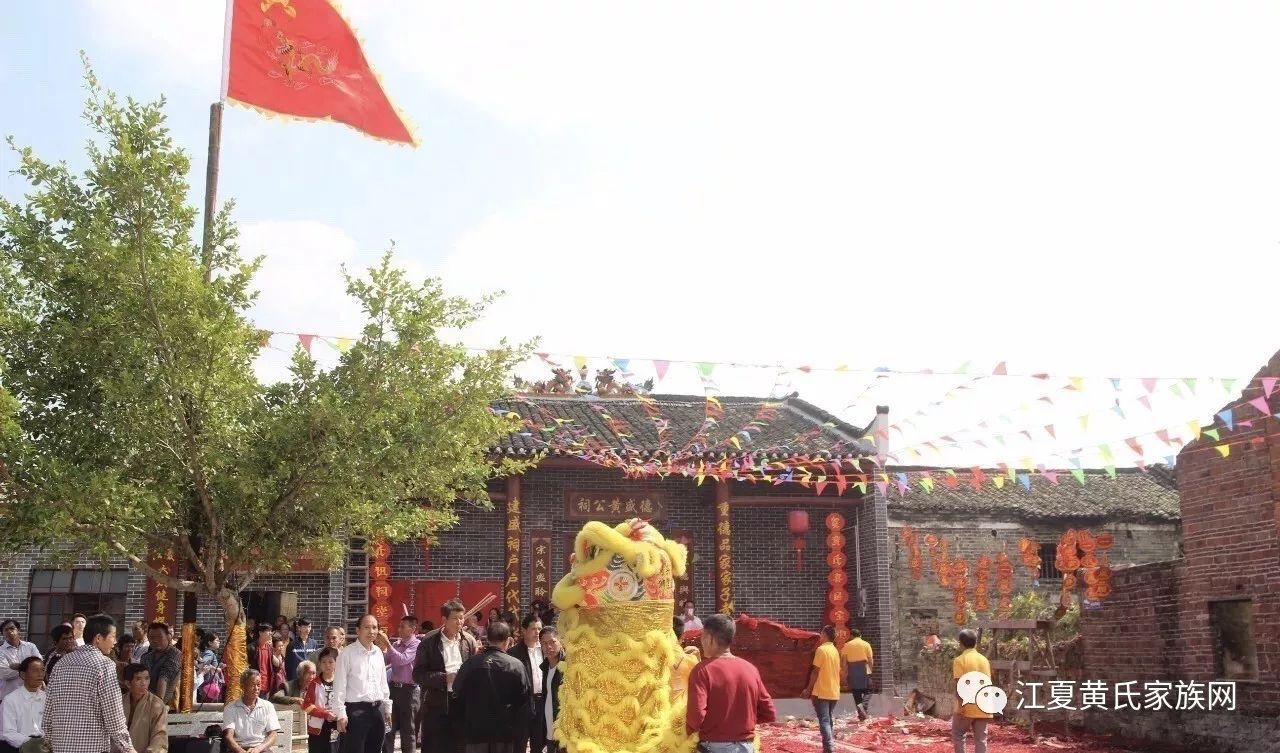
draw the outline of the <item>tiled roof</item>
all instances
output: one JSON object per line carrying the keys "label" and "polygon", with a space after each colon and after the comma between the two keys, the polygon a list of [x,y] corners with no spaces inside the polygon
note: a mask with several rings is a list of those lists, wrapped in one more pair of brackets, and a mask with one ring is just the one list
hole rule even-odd
{"label": "tiled roof", "polygon": [[[495,410],[516,413],[541,427],[555,425],[557,430],[540,435],[532,429],[510,435],[493,451],[501,454],[528,455],[565,449],[567,437],[583,438],[604,448],[623,449],[644,457],[662,453],[714,457],[752,455],[759,458],[776,459],[804,455],[833,459],[875,455],[874,445],[864,438],[866,430],[854,427],[794,395],[776,400],[746,397],[717,397],[724,413],[706,433],[703,441],[696,441],[706,417],[707,402],[704,396],[672,395],[614,398],[556,395],[507,397],[492,404]],[[759,429],[743,431],[756,420]],[[665,425],[665,437],[660,439],[659,427]],[[739,447],[728,441],[736,435]]]}
{"label": "tiled roof", "polygon": [[[1114,480],[1101,470],[1086,470],[1084,484],[1079,483],[1068,471],[1060,471],[1057,486],[1040,475],[1033,476],[1031,488],[1027,489],[1015,481],[1008,481],[1003,488],[995,488],[989,477],[978,492],[969,486],[970,474],[960,472],[958,486],[950,489],[940,480],[943,474],[934,469],[935,485],[931,494],[915,486],[905,496],[900,496],[892,485],[889,492],[889,512],[891,517],[940,516],[960,518],[967,517],[1012,518],[1023,520],[1101,519],[1134,522],[1175,522],[1180,520],[1179,498],[1173,472],[1162,464],[1143,471],[1131,468],[1117,469]],[[927,469],[888,468],[890,478],[896,472]],[[991,471],[988,475],[999,475],[1000,471]]]}

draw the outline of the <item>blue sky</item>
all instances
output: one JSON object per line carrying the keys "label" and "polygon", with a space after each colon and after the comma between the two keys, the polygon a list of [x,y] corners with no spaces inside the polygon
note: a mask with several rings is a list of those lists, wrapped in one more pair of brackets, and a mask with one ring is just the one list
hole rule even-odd
{"label": "blue sky", "polygon": [[[1115,401],[1107,376],[1249,376],[1278,348],[1270,284],[1280,240],[1280,105],[1273,95],[1280,66],[1280,6],[1270,2],[1006,4],[979,0],[952,7],[872,3],[656,2],[633,8],[581,2],[443,4],[349,0],[343,4],[392,97],[416,125],[423,144],[416,151],[388,146],[333,124],[282,123],[233,106],[226,115],[220,196],[235,198],[247,253],[266,255],[256,320],[268,329],[342,336],[356,331],[360,316],[342,297],[338,268],[369,263],[394,239],[401,264],[467,295],[502,289],[508,294],[464,340],[473,345],[538,336],[555,353],[718,362],[851,365],[851,372],[826,375],[717,367],[721,391],[761,393],[785,385],[859,425],[884,401],[903,418],[923,409],[937,420],[908,440],[1002,416],[1009,427],[1070,423]],[[0,32],[0,89],[7,96],[0,129],[49,158],[80,159],[84,140],[78,50],[86,50],[105,85],[140,98],[166,94],[171,128],[193,157],[193,201],[202,189],[208,106],[218,91],[223,10],[217,1],[71,0],[13,5]],[[968,361],[980,372],[1003,360],[1011,372],[1091,376],[1098,389],[1046,412],[1028,408],[1045,385],[1012,377],[987,392],[932,406],[964,377],[874,378],[874,366],[951,371]],[[1163,390],[1150,411],[1054,441],[1040,434],[1019,452],[1047,457],[1208,416],[1229,396],[1222,389],[1176,399]],[[700,392],[693,364],[675,364],[663,389]],[[278,376],[291,344],[281,339],[263,358],[263,375]],[[15,195],[12,154],[1,154],[0,193]]]}

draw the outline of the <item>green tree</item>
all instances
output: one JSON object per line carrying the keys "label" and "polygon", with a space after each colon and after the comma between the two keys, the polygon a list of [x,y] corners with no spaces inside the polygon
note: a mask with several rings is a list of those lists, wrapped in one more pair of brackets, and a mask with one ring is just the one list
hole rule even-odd
{"label": "green tree", "polygon": [[[195,237],[196,210],[187,203],[189,162],[167,131],[161,102],[121,101],[102,89],[90,71],[85,117],[93,132],[83,176],[17,148],[19,172],[32,186],[24,201],[0,201],[0,351],[8,395],[0,395],[0,549],[73,547],[104,559],[121,558],[170,588],[216,597],[231,628],[243,622],[239,593],[264,571],[285,567],[304,550],[336,566],[350,536],[396,540],[428,535],[454,524],[456,501],[487,505],[487,480],[522,469],[516,463],[491,463],[486,450],[514,426],[489,410],[526,348],[503,344],[475,355],[442,341],[443,332],[461,330],[481,315],[486,303],[446,296],[437,280],[414,285],[386,258],[363,278],[347,275],[347,288],[367,317],[359,338],[332,369],[322,370],[301,348],[294,354],[289,381],[264,386],[252,370],[265,335],[247,319],[258,261],[241,259],[227,205],[213,226],[212,277],[207,283]],[[173,550],[182,565],[178,573],[157,572],[147,564],[148,553]]]}

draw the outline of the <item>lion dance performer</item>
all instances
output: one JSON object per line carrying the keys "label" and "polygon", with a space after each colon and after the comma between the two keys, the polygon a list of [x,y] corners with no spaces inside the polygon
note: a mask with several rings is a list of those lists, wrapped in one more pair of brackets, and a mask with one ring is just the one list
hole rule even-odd
{"label": "lion dance performer", "polygon": [[559,623],[565,654],[565,678],[560,691],[560,708],[556,723],[556,739],[568,753],[690,753],[696,746],[696,738],[686,734],[684,695],[673,704],[673,678],[679,685],[682,672],[673,670],[689,660],[674,635],[674,579],[685,572],[686,548],[667,539],[645,521],[633,519],[613,527],[595,521],[587,523],[576,537],[571,569],[553,591],[553,601],[562,611]]}

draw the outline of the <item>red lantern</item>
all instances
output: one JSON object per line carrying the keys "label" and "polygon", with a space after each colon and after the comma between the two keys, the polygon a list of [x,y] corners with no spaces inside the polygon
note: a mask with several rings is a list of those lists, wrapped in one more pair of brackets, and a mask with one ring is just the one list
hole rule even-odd
{"label": "red lantern", "polygon": [[828,515],[825,520],[825,524],[828,530],[833,532],[840,531],[845,526],[845,519],[838,513],[833,512]]}
{"label": "red lantern", "polygon": [[797,570],[801,570],[802,558],[802,554],[806,544],[804,536],[809,530],[809,520],[807,511],[791,511],[789,514],[789,530],[794,539],[794,546],[796,553]]}

